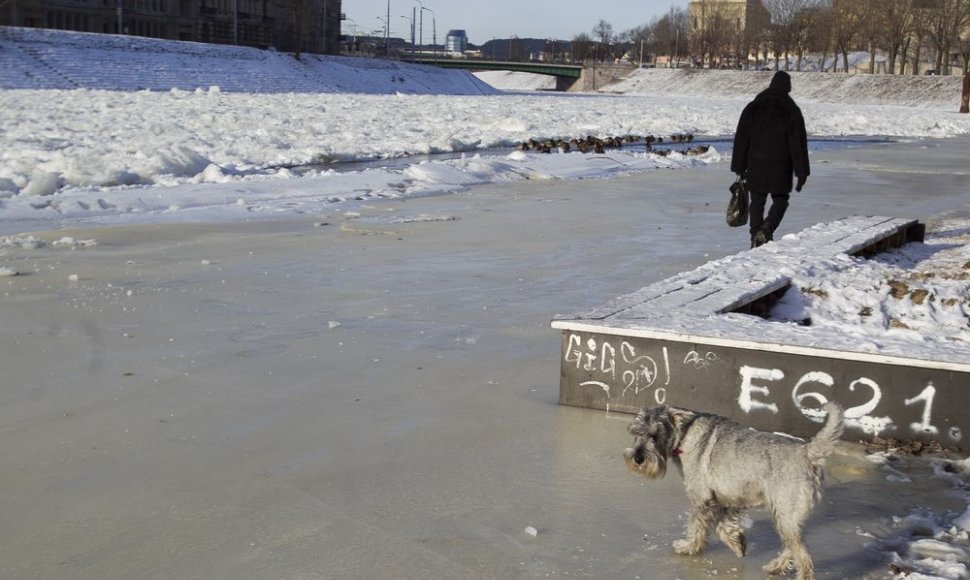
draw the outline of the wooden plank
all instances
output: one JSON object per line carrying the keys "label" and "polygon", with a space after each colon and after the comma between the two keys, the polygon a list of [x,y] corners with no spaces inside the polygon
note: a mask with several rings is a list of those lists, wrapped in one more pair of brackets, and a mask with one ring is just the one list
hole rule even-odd
{"label": "wooden plank", "polygon": [[[752,272],[752,281],[736,288],[725,288],[723,277],[719,277],[706,265],[695,270],[652,284],[632,293],[614,299],[599,307],[572,316],[558,315],[555,320],[607,320],[614,318],[621,320],[646,319],[653,312],[669,312],[683,308],[691,308],[699,314],[713,314],[744,310],[754,303],[765,299],[769,299],[789,282],[777,274],[759,278],[759,271]],[[825,226],[816,226],[799,233],[799,248],[788,248],[783,244],[778,244],[780,254],[772,257],[777,260],[789,258],[788,252],[800,252],[806,244],[819,252],[835,254],[843,253],[854,254],[875,251],[886,247],[885,240],[892,239],[891,247],[896,247],[911,237],[908,232],[919,224],[914,220],[877,216],[852,216]],[[731,261],[721,267],[731,268]],[[853,230],[846,234],[847,226]]]}

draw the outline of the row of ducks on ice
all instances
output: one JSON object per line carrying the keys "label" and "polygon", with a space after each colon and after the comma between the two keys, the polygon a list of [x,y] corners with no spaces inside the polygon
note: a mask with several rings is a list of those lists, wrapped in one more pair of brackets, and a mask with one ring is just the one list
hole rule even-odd
{"label": "row of ducks on ice", "polygon": [[[665,137],[650,135],[644,136],[634,135],[601,138],[590,135],[584,138],[560,139],[545,139],[541,140],[533,138],[518,144],[517,149],[524,151],[532,150],[543,153],[551,153],[554,149],[563,152],[578,151],[582,153],[591,153],[602,154],[608,149],[617,149],[627,145],[644,143],[647,152],[665,156],[671,153],[671,149],[654,149],[654,146],[665,143]],[[667,143],[691,143],[694,139],[693,134],[675,134],[667,138]],[[705,153],[709,150],[709,146],[699,145],[679,151],[685,155],[697,155]]]}

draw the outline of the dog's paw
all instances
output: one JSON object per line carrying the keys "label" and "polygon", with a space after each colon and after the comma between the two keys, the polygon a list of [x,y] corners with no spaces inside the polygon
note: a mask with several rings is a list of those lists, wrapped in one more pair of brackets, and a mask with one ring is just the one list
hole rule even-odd
{"label": "dog's paw", "polygon": [[723,525],[718,527],[718,535],[721,540],[734,554],[740,558],[745,556],[747,545],[746,537],[743,531],[739,528],[733,528]]}
{"label": "dog's paw", "polygon": [[701,551],[701,547],[686,539],[681,539],[673,541],[672,545],[675,552],[680,555],[693,555],[697,554]]}
{"label": "dog's paw", "polygon": [[785,555],[781,555],[762,567],[763,571],[771,575],[775,575],[786,574],[795,570],[794,561]]}
{"label": "dog's paw", "polygon": [[734,554],[740,558],[745,557],[747,545],[746,540],[746,536],[742,533],[738,533],[727,544]]}

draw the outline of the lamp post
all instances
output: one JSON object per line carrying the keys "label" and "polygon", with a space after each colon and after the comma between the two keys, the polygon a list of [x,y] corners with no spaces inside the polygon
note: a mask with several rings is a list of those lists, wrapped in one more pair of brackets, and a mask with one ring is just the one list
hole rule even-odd
{"label": "lamp post", "polygon": [[432,13],[433,33],[433,43],[435,56],[437,51],[436,46],[436,19],[434,11],[432,9],[425,7],[419,2],[421,4],[421,8],[420,31],[421,45],[423,50],[423,12],[428,11]]}
{"label": "lamp post", "polygon": [[[351,34],[351,41],[348,46],[347,51],[353,54],[359,54],[359,46],[357,42],[357,38],[359,34],[359,27],[355,20],[350,18],[346,18],[350,28]],[[341,22],[341,38],[342,36],[342,29],[343,25]]]}
{"label": "lamp post", "polygon": [[375,17],[384,24],[384,31],[383,29],[384,39],[385,57],[389,57],[389,20],[380,16]]}
{"label": "lamp post", "polygon": [[423,16],[424,8],[423,3],[419,0],[415,0],[417,3],[420,9],[418,13],[418,31],[419,45],[423,48]]}
{"label": "lamp post", "polygon": [[410,24],[411,38],[411,49],[412,63],[415,59],[415,14],[416,10],[412,7],[412,16],[410,17],[402,15],[401,18],[408,20]]}
{"label": "lamp post", "polygon": [[386,11],[386,20],[384,44],[385,44],[385,56],[389,56],[389,26],[391,9],[390,8],[390,0],[387,0]]}
{"label": "lamp post", "polygon": [[674,57],[677,58],[675,68],[679,68],[679,28],[677,28],[675,38],[675,51]]}

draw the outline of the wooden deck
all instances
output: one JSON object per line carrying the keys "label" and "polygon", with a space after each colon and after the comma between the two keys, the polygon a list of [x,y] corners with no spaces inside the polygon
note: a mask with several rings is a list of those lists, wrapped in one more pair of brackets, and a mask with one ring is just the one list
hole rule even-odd
{"label": "wooden deck", "polygon": [[[970,361],[937,360],[866,350],[826,348],[810,327],[777,329],[773,323],[738,320],[739,325],[747,324],[745,332],[723,333],[725,317],[739,313],[759,315],[769,312],[773,303],[792,286],[786,273],[794,265],[808,269],[839,254],[867,257],[923,238],[924,228],[918,221],[878,216],[857,216],[802,231],[790,243],[784,240],[668,278],[581,314],[555,317],[551,325],[562,332],[560,403],[632,414],[642,407],[665,403],[727,415],[755,428],[807,436],[819,430],[821,418],[817,409],[825,400],[838,399],[847,409],[847,439],[894,437],[907,440],[937,440],[949,445],[960,444],[964,419],[958,410],[970,408]],[[765,331],[752,336],[751,328]]]}

